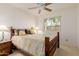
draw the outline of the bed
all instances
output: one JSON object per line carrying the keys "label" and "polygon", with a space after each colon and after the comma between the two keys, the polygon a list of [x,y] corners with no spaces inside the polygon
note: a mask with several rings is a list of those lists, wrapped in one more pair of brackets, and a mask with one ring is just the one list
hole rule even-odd
{"label": "bed", "polygon": [[[39,35],[33,34],[32,34],[28,31],[25,30],[27,29],[18,29],[17,28],[17,33],[16,37],[14,34],[14,30],[16,30],[16,29],[13,29],[12,27],[11,31],[11,35],[12,39],[11,39],[14,46],[16,46],[17,49],[21,51],[21,53],[25,54],[23,55],[36,56],[53,56],[55,51],[56,51],[57,48],[59,48],[59,32],[56,32],[52,34],[51,38],[47,35],[42,34],[44,35],[41,35],[37,34]],[[19,31],[22,31],[20,30],[25,31],[26,35],[21,36],[20,34],[19,36]]]}

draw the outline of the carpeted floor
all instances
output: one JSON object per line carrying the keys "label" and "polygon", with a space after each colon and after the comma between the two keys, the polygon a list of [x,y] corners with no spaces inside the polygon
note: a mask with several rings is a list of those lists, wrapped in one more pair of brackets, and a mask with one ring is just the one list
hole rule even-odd
{"label": "carpeted floor", "polygon": [[[57,49],[54,55],[55,56],[79,56],[79,49],[77,48],[72,47],[64,45],[61,45],[61,47]],[[21,51],[15,50],[17,51],[13,51],[15,52],[9,55],[10,56],[25,56],[21,53],[19,52]]]}
{"label": "carpeted floor", "polygon": [[60,45],[62,46],[58,49],[56,51],[54,55],[57,56],[79,56],[79,49],[74,47],[64,45]]}

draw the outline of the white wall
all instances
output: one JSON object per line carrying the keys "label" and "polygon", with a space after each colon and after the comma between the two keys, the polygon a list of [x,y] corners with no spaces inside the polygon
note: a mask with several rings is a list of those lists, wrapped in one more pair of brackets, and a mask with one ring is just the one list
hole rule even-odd
{"label": "white wall", "polygon": [[72,7],[70,8],[69,8],[61,12],[62,19],[61,20],[61,30],[60,35],[61,43],[66,43],[67,45],[77,47],[77,43],[76,34],[76,26],[77,12],[77,8],[76,7]]}
{"label": "white wall", "polygon": [[[53,17],[53,16],[61,16],[61,31],[60,31],[60,42],[61,44],[65,44],[69,46],[77,47],[77,39],[76,39],[76,26],[77,24],[76,24],[76,19],[77,19],[77,7],[75,5],[64,9],[63,10],[61,9],[61,10],[58,10],[52,13],[51,15],[48,16]],[[41,22],[39,21],[39,24],[40,26],[38,26],[43,28],[44,25],[43,25],[43,21]],[[39,18],[40,20],[45,20],[41,18],[41,19]],[[52,15],[52,16],[51,16]],[[42,25],[43,25],[43,26]]]}
{"label": "white wall", "polygon": [[77,11],[77,45],[79,49],[79,3],[78,5],[77,8],[78,6]]}
{"label": "white wall", "polygon": [[26,28],[32,25],[35,25],[36,24],[35,19],[34,17],[23,11],[19,9],[13,7],[8,4],[0,4],[0,25],[5,25],[9,27],[12,26],[18,28]]}
{"label": "white wall", "polygon": [[77,43],[76,34],[76,26],[77,12],[77,7],[76,6],[72,6],[74,7],[67,8],[63,10],[55,12],[53,15],[56,16],[61,16],[61,23],[60,36],[60,42],[61,44],[65,44],[69,46],[77,47]]}

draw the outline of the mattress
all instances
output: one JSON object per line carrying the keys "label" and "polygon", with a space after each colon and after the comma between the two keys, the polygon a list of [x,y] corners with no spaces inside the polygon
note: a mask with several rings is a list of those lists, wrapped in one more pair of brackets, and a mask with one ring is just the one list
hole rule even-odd
{"label": "mattress", "polygon": [[31,35],[19,36],[13,36],[12,39],[12,43],[16,46],[18,46],[16,47],[24,51],[28,52],[33,55],[37,56],[41,56],[45,55],[45,37],[49,37],[50,38],[50,42],[57,34],[57,32],[52,33],[54,34],[31,34],[33,35],[29,34]]}

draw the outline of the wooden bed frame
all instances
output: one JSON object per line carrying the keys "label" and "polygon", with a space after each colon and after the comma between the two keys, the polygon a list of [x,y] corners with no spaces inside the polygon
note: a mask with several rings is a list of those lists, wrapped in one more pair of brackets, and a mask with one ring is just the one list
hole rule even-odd
{"label": "wooden bed frame", "polygon": [[[59,32],[57,32],[57,36],[55,37],[50,41],[49,40],[50,38],[49,37],[45,37],[45,56],[53,56],[55,51],[56,51],[57,48],[59,48]],[[19,48],[20,52],[21,52],[25,55],[33,56],[31,55],[33,54],[30,54],[20,49]],[[16,29],[11,28],[11,39],[13,35],[14,37],[14,30],[16,30]],[[25,30],[27,29],[17,29],[18,36],[19,35],[19,31],[22,30],[26,31]],[[32,34],[30,33],[28,33],[28,34]],[[27,33],[26,33],[26,34],[27,34]]]}
{"label": "wooden bed frame", "polygon": [[59,49],[59,32],[57,32],[57,36],[55,37],[50,41],[49,42],[49,37],[45,37],[45,54],[46,56],[50,56],[54,55],[54,51],[55,52],[58,47]]}

